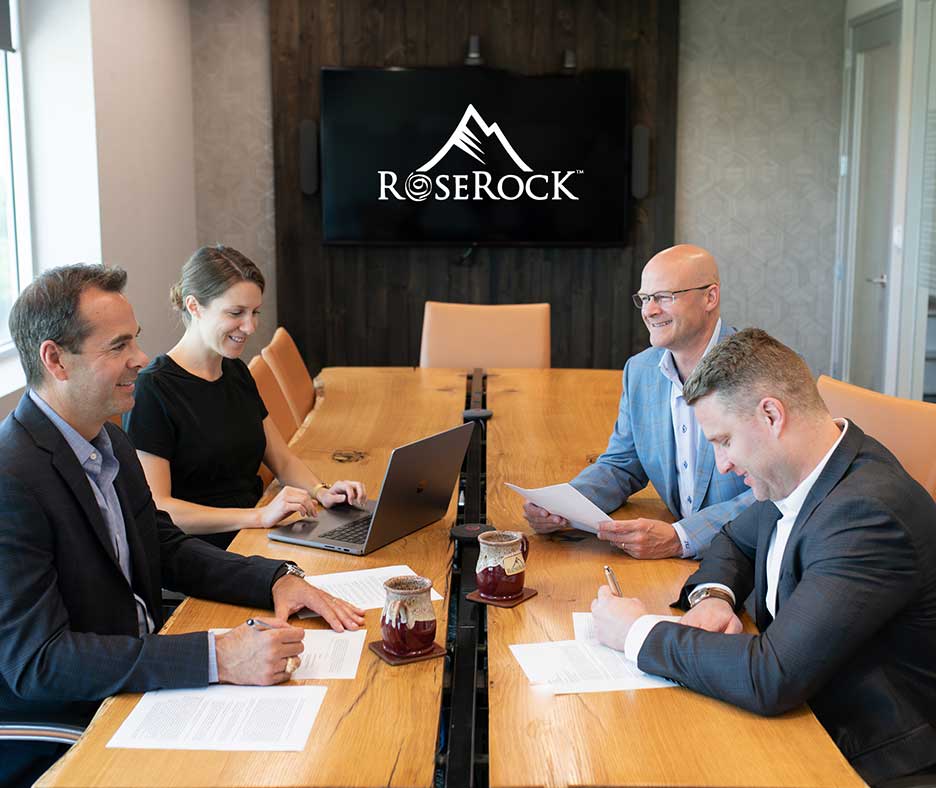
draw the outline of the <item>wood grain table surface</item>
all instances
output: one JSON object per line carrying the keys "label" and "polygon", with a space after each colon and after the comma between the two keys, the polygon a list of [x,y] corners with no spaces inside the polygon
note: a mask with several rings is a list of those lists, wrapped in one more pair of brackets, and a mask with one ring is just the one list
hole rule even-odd
{"label": "wood grain table surface", "polygon": [[[654,613],[677,614],[668,606],[697,564],[687,560],[636,561],[595,537],[574,532],[582,541],[569,541],[567,536],[532,536],[526,581],[539,595],[513,609],[488,608],[490,786],[497,788],[529,786],[855,786],[864,785],[806,706],[779,717],[766,719],[682,688],[553,696],[540,688],[532,688],[509,649],[510,644],[573,638],[572,611],[586,611],[603,581],[602,565],[613,566],[625,595],[640,597]],[[503,486],[508,481],[528,488],[568,481],[605,449],[616,416],[621,387],[621,371],[555,370],[491,370],[488,375],[487,406],[494,412],[487,433],[487,515],[497,527],[531,531],[522,518],[521,498]],[[614,517],[621,520],[642,516],[673,520],[651,487],[631,499]]]}
{"label": "wood grain table surface", "polygon": [[[119,695],[105,701],[83,738],[37,783],[42,786],[406,786],[431,785],[435,766],[444,659],[437,659],[394,668],[382,663],[365,645],[356,679],[302,682],[326,685],[328,691],[303,752],[239,752],[106,749],[105,745],[138,701],[140,694]],[[371,496],[377,495],[392,448],[461,423],[465,399],[464,371],[403,368],[325,368],[316,381],[322,397],[292,442],[293,449],[326,481],[346,478],[364,480]],[[266,529],[243,530],[230,547],[233,551],[295,561],[310,575],[404,563],[429,578],[447,601],[435,603],[438,620],[437,641],[444,644],[452,551],[448,534],[455,512],[454,502],[443,520],[362,558],[268,541]],[[168,634],[234,626],[263,611],[188,598],[162,630]],[[379,639],[379,609],[366,613],[367,642]],[[319,619],[295,624],[311,628],[325,627]]]}
{"label": "wood grain table surface", "polygon": [[[767,720],[680,688],[553,697],[530,686],[509,650],[508,644],[572,638],[572,611],[586,610],[602,580],[601,565],[612,564],[626,593],[641,597],[655,612],[670,613],[668,605],[695,564],[689,560],[636,561],[589,536],[580,541],[534,536],[526,582],[540,594],[514,610],[488,609],[490,786],[858,786],[862,784],[807,707]],[[427,786],[432,783],[437,745],[443,661],[435,660],[397,668],[386,666],[365,648],[356,680],[320,682],[329,688],[305,750],[299,753],[117,750],[104,747],[141,696],[123,695],[106,700],[83,738],[37,784],[43,786]],[[487,431],[488,517],[498,528],[524,528],[519,498],[503,486],[504,480],[531,487],[569,480],[604,449],[616,415],[621,372],[597,370],[492,370],[488,378],[488,406],[495,411]],[[375,497],[392,448],[460,423],[465,394],[465,371],[403,368],[329,368],[318,377],[319,402],[291,443],[295,451],[325,480],[361,479]],[[263,530],[242,531],[230,548],[238,552],[295,561],[311,575],[403,563],[428,576],[447,601],[452,554],[447,532],[454,518],[454,500],[445,519],[363,558],[271,542]],[[259,611],[188,598],[162,630],[169,634],[236,625]],[[651,487],[631,500],[618,516],[671,518]],[[368,641],[379,639],[379,610],[367,612]],[[437,603],[438,633],[445,632],[447,603]],[[324,624],[313,620],[299,625],[317,629]]]}

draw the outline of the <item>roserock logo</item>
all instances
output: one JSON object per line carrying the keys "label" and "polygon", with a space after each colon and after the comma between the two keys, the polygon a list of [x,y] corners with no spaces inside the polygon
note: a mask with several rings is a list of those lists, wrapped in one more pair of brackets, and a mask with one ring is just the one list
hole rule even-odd
{"label": "roserock logo", "polygon": [[[535,201],[580,199],[565,186],[566,180],[575,175],[582,174],[582,170],[552,171],[545,173],[535,173],[517,153],[496,123],[488,125],[470,103],[456,129],[438,152],[405,179],[402,195],[397,189],[398,177],[394,171],[379,170],[379,200],[410,200],[421,202],[431,197],[435,200],[480,200],[485,199],[513,201],[525,196]],[[491,173],[485,170],[476,170],[462,174],[439,174],[433,178],[425,174],[441,161],[453,147],[458,148],[482,164],[484,152],[478,137],[468,126],[472,120],[486,138],[494,137],[521,171],[529,174],[523,177],[515,174],[504,175],[495,181]]]}

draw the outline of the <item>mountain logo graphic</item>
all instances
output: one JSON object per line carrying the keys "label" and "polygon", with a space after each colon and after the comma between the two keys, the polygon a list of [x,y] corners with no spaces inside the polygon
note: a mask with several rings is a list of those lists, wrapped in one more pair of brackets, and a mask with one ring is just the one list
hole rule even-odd
{"label": "mountain logo graphic", "polygon": [[453,147],[457,147],[479,162],[483,165],[484,161],[481,155],[483,151],[476,136],[469,127],[469,122],[473,120],[487,138],[494,135],[519,169],[525,172],[533,172],[532,168],[528,166],[518,154],[507,139],[497,123],[488,125],[477,111],[472,104],[469,104],[458,125],[446,143],[429,161],[417,168],[416,172],[425,172],[437,165]]}
{"label": "mountain logo graphic", "polygon": [[[488,124],[473,105],[469,104],[455,129],[446,142],[434,155],[405,178],[402,195],[397,188],[398,174],[388,170],[378,170],[380,201],[391,200],[421,202],[431,197],[437,201],[497,200],[511,201],[526,197],[535,201],[570,199],[579,200],[564,184],[570,177],[582,174],[582,170],[552,171],[548,173],[536,173],[516,151],[497,123]],[[496,140],[521,172],[530,174],[525,177],[510,173],[496,180],[488,170],[476,170],[462,174],[440,174],[434,177],[426,175],[455,147],[485,167],[485,141]],[[471,130],[473,125],[479,132]]]}

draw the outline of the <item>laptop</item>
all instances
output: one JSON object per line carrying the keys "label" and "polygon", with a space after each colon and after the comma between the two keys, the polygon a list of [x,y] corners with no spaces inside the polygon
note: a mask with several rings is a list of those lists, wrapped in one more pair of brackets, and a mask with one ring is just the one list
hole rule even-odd
{"label": "laptop", "polygon": [[449,506],[475,423],[470,422],[397,448],[392,451],[378,499],[360,508],[342,503],[329,509],[320,508],[317,517],[276,528],[268,534],[268,539],[358,555],[364,555],[412,533],[442,518]]}

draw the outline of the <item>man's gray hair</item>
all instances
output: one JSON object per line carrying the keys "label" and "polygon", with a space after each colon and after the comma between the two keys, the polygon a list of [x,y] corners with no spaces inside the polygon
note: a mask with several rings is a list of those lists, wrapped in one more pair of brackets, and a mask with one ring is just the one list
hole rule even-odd
{"label": "man's gray hair", "polygon": [[44,341],[51,340],[71,353],[80,353],[83,342],[91,332],[91,326],[82,319],[79,310],[80,296],[86,289],[95,288],[108,292],[122,292],[127,280],[127,273],[119,267],[108,268],[102,265],[80,263],[72,265],[57,267],[44,272],[25,288],[13,305],[9,317],[9,329],[19,354],[29,387],[36,387],[43,382],[43,366],[39,355],[40,347]]}
{"label": "man's gray hair", "polygon": [[738,414],[750,411],[765,397],[775,397],[789,407],[814,414],[825,413],[826,409],[807,364],[797,353],[761,329],[748,328],[724,338],[700,361],[683,387],[683,396],[690,406],[706,395],[717,393],[728,409]]}

